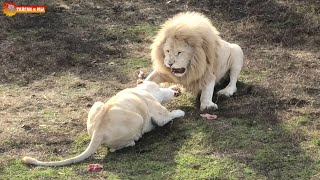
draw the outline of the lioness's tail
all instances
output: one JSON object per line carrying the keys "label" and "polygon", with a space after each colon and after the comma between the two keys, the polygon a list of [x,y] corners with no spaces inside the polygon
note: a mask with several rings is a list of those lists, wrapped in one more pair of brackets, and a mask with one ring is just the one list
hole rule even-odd
{"label": "lioness's tail", "polygon": [[[33,158],[29,157],[25,157],[22,159],[24,163],[45,166],[62,166],[79,162],[87,158],[97,151],[98,148],[101,143],[103,138],[100,133],[100,136],[97,131],[93,131],[92,134],[90,143],[84,152],[77,156],[72,158],[60,161],[53,161],[47,162],[39,161]],[[89,125],[87,126],[91,126],[95,122],[99,123],[95,126],[99,126],[100,122],[104,115],[105,110],[104,109],[104,104],[101,102],[96,102],[92,107],[89,112],[88,119]]]}
{"label": "lioness's tail", "polygon": [[22,159],[24,163],[29,164],[39,165],[44,166],[62,166],[71,164],[76,163],[85,159],[89,157],[94,153],[96,152],[98,148],[101,143],[101,139],[96,137],[95,133],[94,133],[91,140],[89,145],[85,151],[79,155],[75,157],[68,159],[59,161],[55,161],[47,162],[39,161],[33,158],[27,156]]}

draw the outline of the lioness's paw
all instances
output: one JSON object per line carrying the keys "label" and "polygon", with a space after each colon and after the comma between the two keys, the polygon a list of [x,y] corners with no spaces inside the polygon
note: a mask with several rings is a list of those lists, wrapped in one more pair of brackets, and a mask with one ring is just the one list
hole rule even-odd
{"label": "lioness's paw", "polygon": [[175,110],[171,111],[171,112],[174,118],[176,118],[183,117],[185,114],[185,112],[181,110]]}
{"label": "lioness's paw", "polygon": [[212,102],[202,102],[200,108],[200,110],[214,110],[218,109],[218,108],[217,104],[216,104]]}
{"label": "lioness's paw", "polygon": [[220,95],[224,95],[228,97],[232,96],[236,90],[238,88],[234,87],[227,87],[223,89],[217,92],[219,93],[216,94]]}
{"label": "lioness's paw", "polygon": [[180,95],[181,95],[181,88],[177,85],[173,85],[168,88],[174,91],[174,96],[176,97]]}

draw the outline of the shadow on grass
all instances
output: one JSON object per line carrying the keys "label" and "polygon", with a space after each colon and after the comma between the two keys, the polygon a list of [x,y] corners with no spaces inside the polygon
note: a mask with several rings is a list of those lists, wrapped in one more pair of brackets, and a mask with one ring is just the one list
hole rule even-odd
{"label": "shadow on grass", "polygon": [[[240,0],[236,1],[220,1],[208,0],[208,6],[210,11],[218,12],[225,22],[243,22],[233,28],[241,30],[236,31],[237,40],[241,39],[245,42],[252,44],[257,44],[282,45],[286,47],[300,47],[303,45],[308,45],[310,41],[319,45],[320,42],[318,30],[320,26],[320,17],[318,16],[320,11],[319,4],[315,1],[308,1],[308,3],[297,1],[283,2],[271,0],[269,1],[254,0],[250,1],[244,1]],[[311,38],[305,38],[309,36]]]}
{"label": "shadow on grass", "polygon": [[[114,58],[121,58],[126,56],[127,44],[131,42],[142,42],[135,35],[129,36],[117,28],[110,31],[109,27],[116,25],[134,25],[147,22],[158,25],[166,18],[182,11],[201,11],[219,23],[243,21],[243,25],[239,24],[229,30],[239,42],[246,42],[246,44],[277,44],[291,47],[303,45],[312,39],[314,43],[319,44],[318,30],[320,24],[316,18],[312,19],[307,13],[311,11],[320,12],[316,2],[312,2],[293,8],[290,3],[281,3],[274,1],[262,1],[258,0],[248,1],[173,1],[169,3],[165,1],[152,1],[148,0],[141,4],[130,2],[121,3],[108,1],[97,3],[105,8],[99,9],[90,3],[70,1],[68,5],[73,5],[71,10],[66,10],[51,2],[47,3],[47,12],[43,14],[29,14],[19,15],[9,18],[2,16],[0,24],[3,32],[0,37],[4,42],[2,48],[0,47],[2,63],[0,67],[1,82],[18,82],[26,84],[52,73],[67,71],[72,71],[88,79],[104,79],[112,77],[124,81],[125,77],[117,73],[114,67],[110,67],[102,64]],[[15,3],[30,4],[35,3],[32,1],[19,1]],[[315,37],[309,39],[305,36]],[[307,9],[300,8],[304,5]],[[155,9],[152,7],[160,7]]]}
{"label": "shadow on grass", "polygon": [[[271,89],[267,89],[256,85],[249,85],[239,82],[238,85],[238,91],[235,96],[229,99],[218,99],[218,102],[221,107],[217,113],[228,126],[214,124],[210,124],[206,127],[208,131],[204,143],[210,145],[213,154],[218,154],[232,158],[249,167],[257,173],[269,178],[276,179],[309,179],[314,172],[315,167],[312,159],[300,147],[300,143],[306,138],[302,133],[284,126],[281,115],[288,109],[294,106],[304,106],[306,102],[294,103],[295,99],[281,100],[272,93]],[[213,127],[214,131],[210,131]]]}
{"label": "shadow on grass", "polygon": [[[125,53],[124,41],[131,37],[123,36],[116,32],[105,30],[97,26],[101,19],[97,19],[88,12],[81,15],[66,11],[60,8],[55,4],[49,3],[47,6],[47,12],[43,14],[29,14],[17,15],[10,18],[6,17],[1,17],[1,28],[3,32],[2,37],[4,41],[3,46],[0,47],[1,53],[0,57],[2,61],[0,68],[0,82],[5,83],[17,83],[23,85],[29,84],[32,81],[41,79],[53,73],[68,72],[73,72],[78,75],[87,79],[103,80],[113,77],[122,81],[128,79],[125,75],[118,73],[115,66],[108,66],[107,61],[113,58],[121,58]],[[30,4],[35,4],[31,1]]]}
{"label": "shadow on grass", "polygon": [[[213,121],[208,121],[201,118],[196,104],[191,106],[185,105],[178,107],[186,112],[186,116],[146,134],[138,141],[134,147],[125,148],[114,153],[109,153],[104,160],[104,167],[121,178],[143,179],[198,178],[223,178],[231,178],[276,179],[309,179],[313,174],[315,169],[314,162],[300,147],[300,143],[306,138],[302,133],[283,126],[280,119],[279,114],[294,105],[289,101],[279,101],[270,90],[256,85],[250,85],[239,82],[237,94],[230,98],[218,98],[219,110],[214,113],[218,115],[219,120]],[[191,100],[196,102],[196,97]],[[215,101],[218,96],[214,96]]]}
{"label": "shadow on grass", "polygon": [[131,147],[125,148],[114,153],[109,153],[104,160],[105,161],[104,165],[106,169],[111,172],[117,174],[120,178],[147,179],[165,179],[170,177],[175,173],[177,162],[176,164],[175,157],[176,153],[180,148],[189,135],[187,130],[183,128],[183,126],[177,124],[184,120],[182,119],[177,119],[163,127],[159,127],[153,131],[144,135],[136,144],[135,146]]}
{"label": "shadow on grass", "polygon": [[[227,98],[214,96],[213,101],[217,103],[219,107],[216,113],[220,120],[212,122],[195,123],[194,127],[201,125],[204,135],[200,143],[207,151],[193,154],[210,158],[211,155],[216,159],[220,159],[229,158],[249,169],[248,173],[245,169],[234,169],[232,173],[213,175],[212,178],[223,178],[225,175],[230,178],[250,177],[254,173],[254,178],[281,179],[309,179],[314,173],[316,168],[314,160],[301,149],[300,145],[305,139],[305,135],[299,131],[284,126],[280,117],[283,112],[294,106],[304,107],[306,102],[298,102],[294,98],[286,100],[281,100],[272,93],[271,90],[257,85],[251,85],[239,82],[237,83],[238,90],[233,97]],[[216,92],[226,84],[217,87]],[[225,167],[226,171],[229,168]]]}
{"label": "shadow on grass", "polygon": [[[285,128],[281,122],[280,114],[290,107],[292,99],[281,101],[272,93],[272,89],[268,89],[255,85],[240,84],[238,93],[229,99],[214,96],[220,109],[215,113],[220,117],[220,121],[208,122],[200,118],[196,106],[181,107],[188,113],[185,117],[145,135],[135,146],[107,155],[104,163],[107,170],[114,172],[124,178],[139,177],[168,178],[190,173],[195,177],[204,171],[202,162],[195,164],[187,159],[178,159],[185,154],[192,156],[202,157],[209,160],[218,161],[229,158],[234,162],[243,165],[232,174],[232,168],[225,166],[221,166],[222,171],[215,171],[209,172],[208,177],[217,178],[224,178],[232,175],[238,178],[249,176],[251,173],[272,179],[309,179],[314,168],[312,159],[300,148],[299,144],[304,138],[304,134]],[[86,7],[72,12],[57,9],[52,5],[47,5],[48,13],[41,15],[31,15],[15,16],[10,19],[1,17],[1,30],[5,30],[0,40],[5,40],[4,46],[0,46],[2,63],[1,68],[1,82],[12,82],[21,81],[26,84],[34,80],[40,79],[51,73],[72,70],[83,76],[94,79],[102,80],[110,76],[127,79],[126,75],[117,73],[114,69],[107,66],[96,66],[96,64],[112,58],[118,58],[123,56],[122,52],[127,49],[122,45],[129,43],[123,37],[109,32],[101,36],[102,31],[95,27],[103,21],[110,15],[115,24],[120,23],[132,23],[129,18],[141,13],[138,4],[126,4],[106,2],[106,7],[104,11]],[[233,32],[238,41],[250,44],[257,44],[284,45],[288,47],[294,47],[308,42],[307,37],[317,36],[318,25],[302,13],[298,13],[285,4],[281,4],[275,1],[200,1],[173,1],[167,5],[166,1],[157,2],[151,1],[154,6],[144,9],[152,11],[149,15],[139,16],[137,22],[145,22],[153,12],[163,19],[171,16],[179,11],[192,10],[202,11],[213,18],[217,17],[229,22],[245,20],[244,26],[257,25],[251,29]],[[156,23],[157,18],[153,17],[150,22]],[[310,1],[310,7],[318,5]],[[123,14],[124,10],[135,14]],[[248,167],[250,172],[243,171]],[[78,19],[74,19],[73,15],[77,15]],[[188,172],[180,170],[188,168]],[[200,137],[194,138],[198,133]]]}

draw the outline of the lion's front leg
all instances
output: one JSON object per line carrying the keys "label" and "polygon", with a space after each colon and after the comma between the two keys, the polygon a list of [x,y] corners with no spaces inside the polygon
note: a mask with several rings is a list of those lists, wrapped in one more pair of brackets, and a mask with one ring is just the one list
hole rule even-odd
{"label": "lion's front leg", "polygon": [[145,80],[147,81],[151,81],[156,83],[159,84],[163,82],[164,82],[164,80],[156,70],[153,70],[148,76]]}
{"label": "lion's front leg", "polygon": [[184,116],[185,114],[185,112],[181,110],[177,109],[178,110],[172,110],[171,112],[169,111],[163,106],[160,103],[156,102],[152,104],[149,104],[149,108],[150,115],[152,119],[151,121],[158,126],[162,126],[166,124],[170,121],[176,118],[179,118]]}
{"label": "lion's front leg", "polygon": [[201,91],[200,102],[200,110],[211,109],[218,109],[218,108],[217,104],[213,103],[212,100],[214,89],[216,77],[212,74],[209,78],[208,83],[203,87]]}

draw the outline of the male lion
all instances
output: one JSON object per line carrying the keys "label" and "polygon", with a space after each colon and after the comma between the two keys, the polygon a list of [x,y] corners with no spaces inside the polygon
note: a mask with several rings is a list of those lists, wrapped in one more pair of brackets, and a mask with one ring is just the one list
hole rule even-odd
{"label": "male lion", "polygon": [[183,117],[185,113],[181,110],[174,110],[170,112],[164,107],[160,103],[164,101],[167,101],[173,98],[176,92],[169,88],[161,88],[156,83],[146,81],[134,88],[130,88],[119,92],[106,103],[98,102],[94,103],[88,114],[87,127],[88,133],[91,138],[90,144],[84,152],[77,156],[72,158],[60,161],[45,162],[36,160],[36,159],[29,157],[23,157],[23,163],[46,166],[62,166],[78,162],[83,160],[96,152],[100,144],[106,144],[110,151],[112,152],[121,148],[135,145],[135,141],[139,139],[143,134],[152,130],[156,126],[162,126],[175,118]]}
{"label": "male lion", "polygon": [[241,48],[236,44],[232,44],[225,41],[220,38],[219,33],[211,23],[210,20],[200,13],[192,12],[188,12],[178,14],[164,23],[154,40],[152,47],[151,56],[153,64],[154,70],[146,79],[157,83],[166,82],[171,82],[183,85],[188,90],[192,92],[197,92],[201,91],[200,102],[200,109],[217,109],[218,107],[212,100],[215,85],[226,75],[230,75],[230,82],[226,87],[218,92],[219,95],[231,96],[236,90],[236,83],[240,73],[243,63],[243,53]]}

